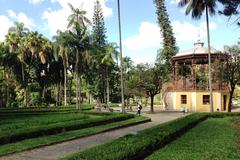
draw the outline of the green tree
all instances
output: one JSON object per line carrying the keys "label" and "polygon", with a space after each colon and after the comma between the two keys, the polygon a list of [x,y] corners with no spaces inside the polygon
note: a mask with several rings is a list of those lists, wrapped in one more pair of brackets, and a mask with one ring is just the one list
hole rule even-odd
{"label": "green tree", "polygon": [[[222,3],[224,7],[223,10],[219,11],[221,13],[219,14],[224,14],[226,16],[230,17],[239,15],[240,7],[240,0],[220,0],[218,1]],[[240,16],[238,16],[235,20],[234,18],[234,22],[236,22],[240,27]]]}
{"label": "green tree", "polygon": [[106,30],[104,20],[104,18],[101,5],[99,1],[100,0],[95,0],[94,8],[93,21],[92,32],[93,30],[93,43],[102,50],[103,53],[104,51],[107,43],[106,40]]}
{"label": "green tree", "polygon": [[169,71],[171,72],[172,62],[172,57],[177,53],[176,40],[174,36],[173,31],[170,20],[169,19],[165,5],[165,0],[154,0],[157,10],[156,13],[158,17],[158,23],[160,27],[161,32],[163,37],[163,48],[161,51],[161,55],[162,61],[164,61],[167,65],[169,67]]}
{"label": "green tree", "polygon": [[99,59],[97,61],[101,62],[97,70],[99,71],[97,75],[96,75],[99,82],[97,88],[98,88],[98,92],[102,93],[100,97],[97,99],[101,99],[102,102],[107,103],[109,99],[107,79],[108,77],[107,68],[109,68],[109,64],[106,64],[106,58],[109,57],[109,54],[107,50],[108,45],[107,47],[106,36],[106,30],[105,26],[103,13],[101,5],[99,1],[100,0],[95,0],[94,6],[93,21],[92,31],[93,37],[93,45],[94,45],[96,50],[99,50],[95,53],[98,53],[98,56],[95,58]]}
{"label": "green tree", "polygon": [[71,9],[72,13],[68,18],[69,23],[68,24],[69,34],[71,35],[72,39],[72,47],[73,45],[75,52],[76,50],[75,72],[75,74],[77,78],[76,97],[77,99],[76,104],[76,108],[79,109],[80,109],[81,97],[81,76],[83,73],[85,67],[87,67],[85,62],[90,62],[85,60],[89,60],[88,55],[87,57],[88,53],[86,47],[88,44],[88,42],[86,34],[87,27],[86,25],[90,24],[90,22],[86,17],[86,11],[83,11],[77,8],[74,8],[70,3],[69,6]]}
{"label": "green tree", "polygon": [[[240,83],[240,47],[239,45],[235,45],[233,46],[226,46],[224,50],[224,52],[227,56],[226,60],[223,64],[223,68],[220,68],[221,73],[220,74],[220,75],[224,76],[222,77],[227,83],[228,81],[229,87],[229,92],[230,94],[228,108],[228,112],[231,112],[231,108],[232,100],[236,86],[236,85]],[[225,73],[222,74],[222,72],[223,72]]]}
{"label": "green tree", "polygon": [[209,73],[208,73],[210,96],[210,111],[213,112],[213,98],[212,89],[212,85],[211,60],[211,56],[210,49],[211,49],[210,45],[210,41],[209,22],[209,14],[212,15],[214,15],[215,14],[217,5],[216,4],[216,0],[180,0],[179,5],[179,6],[183,7],[187,6],[185,11],[186,15],[190,14],[191,13],[193,19],[200,19],[202,15],[204,12],[205,10],[206,20],[207,29],[208,45],[208,63]]}
{"label": "green tree", "polygon": [[[22,79],[20,79],[20,83],[21,85],[24,89],[24,98],[25,106],[28,107],[27,81],[26,82],[25,71],[25,67],[26,53],[26,47],[23,43],[25,42],[25,38],[28,34],[29,30],[26,28],[25,28],[23,23],[14,22],[14,26],[10,27],[7,36],[6,34],[6,38],[5,42],[9,45],[9,51],[12,55],[16,54],[18,58],[21,63],[21,73]],[[14,67],[13,65],[12,67]]]}
{"label": "green tree", "polygon": [[71,51],[71,46],[69,44],[69,39],[68,41],[69,35],[68,31],[62,32],[59,31],[57,36],[54,38],[56,39],[55,46],[57,51],[56,51],[58,55],[57,56],[57,60],[60,56],[63,62],[64,70],[64,104],[66,107],[67,103],[67,69],[69,66],[69,59],[68,61]]}
{"label": "green tree", "polygon": [[166,81],[167,71],[168,71],[166,65],[167,64],[157,64],[156,66],[152,67],[147,67],[147,69],[143,72],[142,73],[142,78],[139,84],[139,86],[145,90],[147,96],[150,97],[151,101],[151,106],[150,104],[151,110],[151,112],[154,112],[154,99],[155,95],[159,94],[161,90],[162,86]]}

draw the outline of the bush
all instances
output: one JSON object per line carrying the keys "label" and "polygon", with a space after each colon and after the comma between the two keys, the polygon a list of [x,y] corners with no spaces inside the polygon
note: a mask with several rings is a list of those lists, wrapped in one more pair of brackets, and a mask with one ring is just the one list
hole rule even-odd
{"label": "bush", "polygon": [[130,134],[102,145],[71,155],[62,160],[76,160],[80,159],[89,160],[98,160],[100,156],[102,160],[126,160],[133,159],[135,160],[142,159],[153,152],[155,150],[161,147],[174,140],[202,121],[208,118],[207,114],[193,114],[183,118],[159,125],[152,128],[141,131],[136,134]]}
{"label": "bush", "polygon": [[106,116],[98,118],[93,119],[70,121],[60,123],[50,124],[46,126],[41,126],[33,128],[27,128],[29,129],[24,128],[17,130],[13,132],[8,132],[0,136],[0,144],[14,143],[15,142],[26,139],[50,135],[61,133],[67,131],[81,129],[95,126],[99,125],[103,125],[109,123],[126,120],[134,117],[134,115],[128,114],[114,114],[110,116]]}

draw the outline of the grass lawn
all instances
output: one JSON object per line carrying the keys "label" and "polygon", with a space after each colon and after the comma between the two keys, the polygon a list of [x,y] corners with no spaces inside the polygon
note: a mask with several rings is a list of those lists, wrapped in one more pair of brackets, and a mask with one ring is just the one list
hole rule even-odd
{"label": "grass lawn", "polygon": [[233,118],[210,118],[205,121],[201,123],[190,131],[188,132],[179,139],[175,141],[163,148],[155,152],[150,156],[145,159],[150,160],[157,160],[161,159],[166,160],[240,160],[240,153],[237,147],[236,140],[236,136],[232,121]]}
{"label": "grass lawn", "polygon": [[0,145],[0,156],[5,155],[11,153],[18,152],[34,148],[52,144],[64,141],[82,137],[91,135],[103,132],[114,129],[128,126],[144,122],[149,121],[149,119],[144,117],[140,117],[136,116],[136,117],[129,119],[123,121],[110,123],[108,124],[91,127],[72,131],[64,132],[59,134],[41,137],[23,140],[16,143],[12,143],[3,145]]}
{"label": "grass lawn", "polygon": [[5,118],[0,121],[1,122],[0,127],[0,136],[8,135],[10,133],[14,131],[15,132],[19,131],[20,130],[25,130],[30,129],[43,127],[47,125],[60,124],[64,122],[78,121],[82,121],[88,119],[93,119],[101,117],[99,116],[94,115],[78,114],[73,113],[69,114],[58,114],[50,115],[46,114],[40,115],[30,115],[20,116]]}

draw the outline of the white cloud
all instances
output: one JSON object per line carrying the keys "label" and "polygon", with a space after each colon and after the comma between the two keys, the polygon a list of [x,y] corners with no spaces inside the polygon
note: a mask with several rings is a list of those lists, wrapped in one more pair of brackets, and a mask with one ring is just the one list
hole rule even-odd
{"label": "white cloud", "polygon": [[162,40],[161,39],[160,29],[157,24],[148,22],[142,22],[140,26],[139,34],[128,38],[124,41],[124,43],[128,49],[138,51],[136,50],[141,50],[149,48],[151,48],[159,46]]}
{"label": "white cloud", "polygon": [[[140,26],[139,33],[136,35],[129,37],[125,40],[124,39],[124,44],[126,48],[132,51],[140,51],[146,49],[155,48],[159,48],[161,47],[162,37],[158,24],[154,23],[146,22],[142,22]],[[205,22],[203,22],[198,25],[194,25],[190,23],[187,22],[173,21],[172,24],[174,34],[176,38],[178,44],[187,41],[195,42],[198,37],[199,34],[201,38],[207,37],[206,36],[206,26]],[[210,22],[210,30],[215,30],[217,26],[215,22]]]}
{"label": "white cloud", "polygon": [[25,13],[21,12],[18,14],[17,14],[13,11],[11,10],[6,11],[8,12],[8,17],[11,18],[12,21],[15,21],[24,23],[24,24],[26,27],[31,29],[32,27],[36,26],[31,18],[28,17]]}
{"label": "white cloud", "polygon": [[[202,37],[206,37],[206,26],[205,22],[200,23],[200,25],[198,26],[192,24],[187,22],[174,21],[173,23],[172,21],[173,32],[175,33],[175,37],[176,37],[178,43],[185,41],[195,41],[197,39],[198,35],[198,34]],[[215,30],[217,26],[216,23],[212,22],[210,22],[209,27],[210,25],[210,30]]]}
{"label": "white cloud", "polygon": [[33,20],[28,17],[25,13],[21,12],[18,14],[16,14],[13,10],[9,10],[7,11],[8,15],[9,16],[0,15],[0,23],[1,21],[0,29],[1,33],[0,31],[0,41],[4,41],[5,37],[5,36],[8,32],[8,29],[12,26],[13,26],[15,21],[24,23],[26,27],[30,29],[35,26],[36,26],[33,22]]}
{"label": "white cloud", "polygon": [[177,4],[181,1],[179,0],[171,0],[170,3],[171,4]]}
{"label": "white cloud", "polygon": [[12,20],[11,22],[10,19],[8,17],[4,16],[0,16],[0,23],[1,21],[0,29],[1,33],[0,31],[0,41],[4,41],[5,37],[6,33],[7,34],[9,27],[11,27],[13,24]]}
{"label": "white cloud", "polygon": [[31,4],[34,4],[35,5],[43,2],[44,1],[46,0],[29,0],[27,1]]}
{"label": "white cloud", "polygon": [[[52,3],[59,3],[62,9],[54,10],[49,9],[44,12],[42,18],[46,20],[47,21],[47,25],[46,26],[48,29],[51,35],[57,34],[56,33],[56,31],[59,30],[66,30],[67,26],[67,19],[68,17],[71,13],[71,11],[68,5],[68,3],[71,3],[75,8],[78,7],[79,7],[84,10],[87,11],[86,17],[90,20],[92,20],[93,14],[94,0],[80,0],[82,1],[76,0],[51,0]],[[100,0],[101,5],[103,10],[103,13],[105,18],[111,16],[112,14],[112,9],[106,6],[106,2],[109,0]]]}

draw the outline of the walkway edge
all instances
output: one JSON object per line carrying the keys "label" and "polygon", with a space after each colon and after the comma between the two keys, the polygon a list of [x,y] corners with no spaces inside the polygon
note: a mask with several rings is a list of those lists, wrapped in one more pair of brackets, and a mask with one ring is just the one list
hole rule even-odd
{"label": "walkway edge", "polygon": [[[100,131],[101,132],[91,133],[90,134],[77,137],[70,138],[57,142],[53,142],[48,144],[44,144],[34,147],[26,149],[24,149],[20,151],[16,151],[9,153],[0,155],[0,159],[1,158],[5,156],[10,156],[14,154],[19,153],[26,151],[30,151],[35,149],[39,149],[40,148],[49,146],[57,144],[59,144],[69,141],[79,139],[86,137],[95,135],[103,133],[110,131],[117,130],[117,129],[126,128],[128,127],[137,125],[149,122],[151,122],[151,118],[145,117],[145,119],[132,123],[123,125],[122,126],[118,126],[113,128],[110,128]],[[102,126],[100,125],[98,126],[94,126],[97,127]],[[115,123],[117,122],[112,122]]]}

